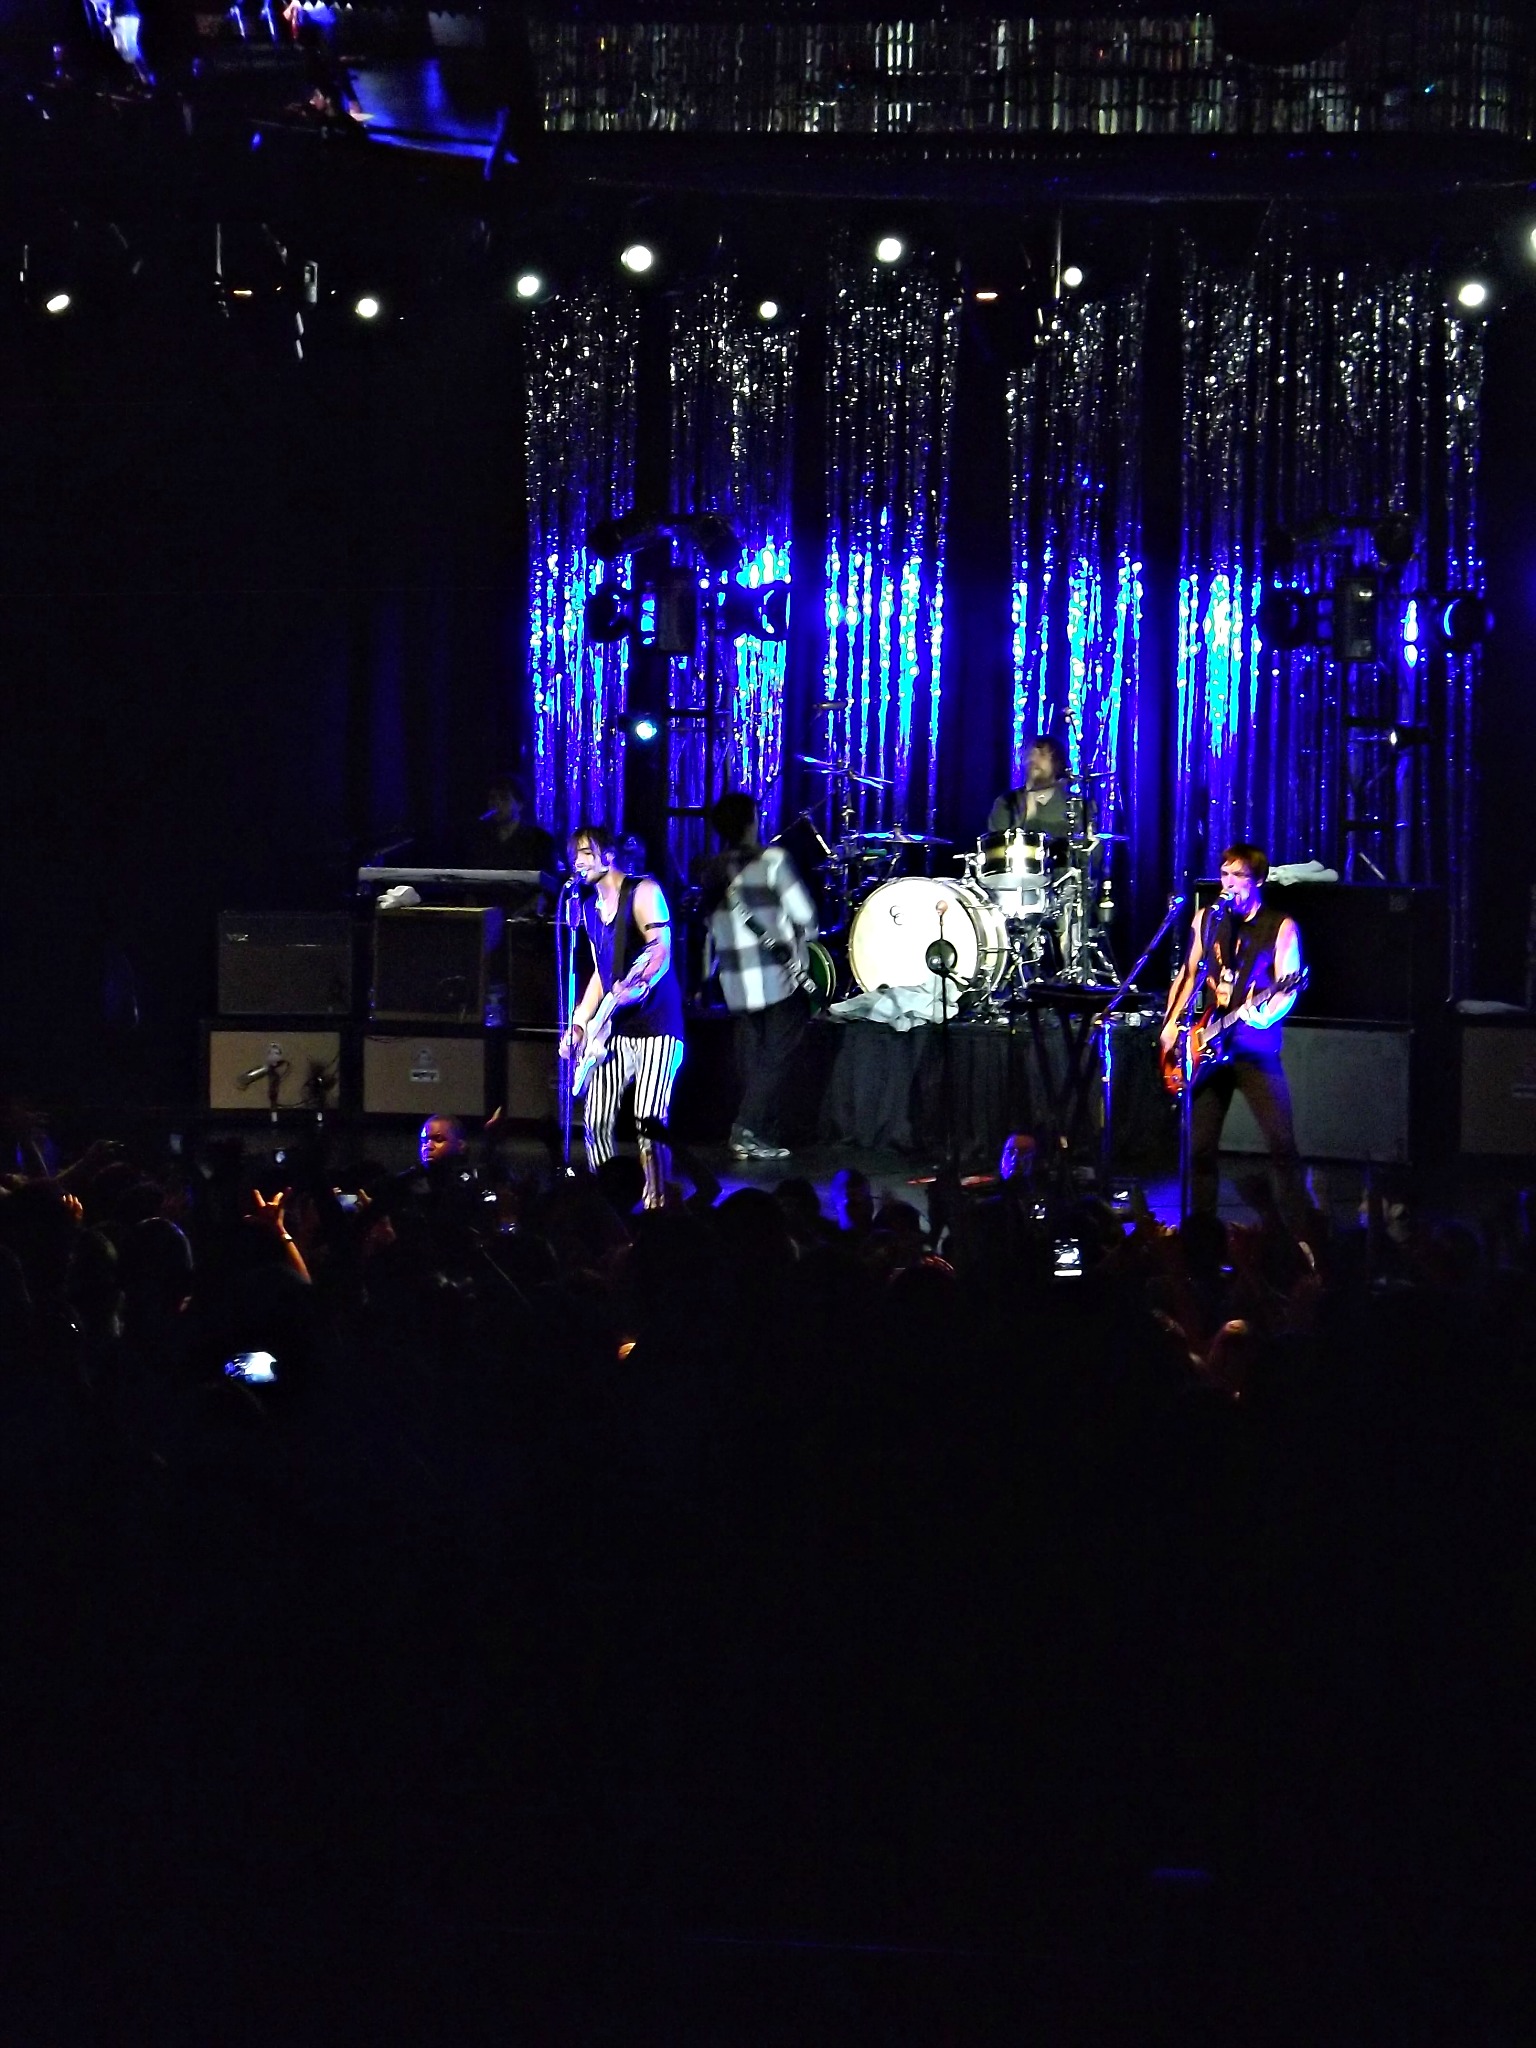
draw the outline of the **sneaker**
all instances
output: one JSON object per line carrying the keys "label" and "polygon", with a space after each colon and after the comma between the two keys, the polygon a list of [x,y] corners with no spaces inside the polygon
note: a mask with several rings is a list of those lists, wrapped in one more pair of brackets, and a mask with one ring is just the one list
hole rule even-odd
{"label": "sneaker", "polygon": [[739,1160],[762,1160],[781,1159],[790,1157],[788,1148],[774,1145],[758,1138],[748,1130],[738,1130],[732,1134],[729,1148],[733,1157]]}

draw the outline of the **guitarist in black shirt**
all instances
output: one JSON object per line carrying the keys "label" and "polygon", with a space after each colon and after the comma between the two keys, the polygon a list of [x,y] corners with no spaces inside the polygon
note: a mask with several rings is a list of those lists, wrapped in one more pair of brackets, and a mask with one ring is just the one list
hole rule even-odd
{"label": "guitarist in black shirt", "polygon": [[[1159,1046],[1167,1076],[1183,1081],[1182,1028],[1192,1033],[1186,1056],[1194,1071],[1191,1116],[1193,1207],[1214,1214],[1218,1202],[1220,1136],[1234,1092],[1242,1093],[1267,1144],[1276,1201],[1291,1228],[1302,1233],[1310,1216],[1296,1148],[1290,1092],[1281,1058],[1281,1026],[1305,981],[1299,933],[1295,921],[1262,900],[1270,862],[1261,848],[1237,843],[1222,853],[1220,901],[1195,916],[1186,960],[1170,991]],[[1200,993],[1195,1023],[1184,1026],[1185,1005],[1198,986]]]}

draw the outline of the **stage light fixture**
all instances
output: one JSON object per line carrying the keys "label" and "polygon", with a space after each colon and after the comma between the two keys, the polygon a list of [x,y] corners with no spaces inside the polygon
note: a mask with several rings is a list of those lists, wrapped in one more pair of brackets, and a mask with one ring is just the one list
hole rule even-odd
{"label": "stage light fixture", "polygon": [[651,745],[660,737],[661,726],[654,714],[643,711],[625,713],[619,720],[619,729],[631,740],[642,745]]}
{"label": "stage light fixture", "polygon": [[677,529],[689,538],[708,569],[719,575],[734,570],[741,557],[742,542],[730,520],[723,514],[711,512],[701,514],[685,522],[679,522]]}
{"label": "stage light fixture", "polygon": [[545,293],[545,281],[541,274],[533,270],[526,270],[517,275],[514,281],[513,288],[516,297],[521,301],[530,302],[539,298]]}
{"label": "stage light fixture", "polygon": [[906,246],[902,239],[894,235],[885,235],[878,240],[875,246],[875,254],[878,261],[887,265],[893,265],[901,261],[906,252]]}
{"label": "stage light fixture", "polygon": [[1076,290],[1081,287],[1084,282],[1085,275],[1081,267],[1074,263],[1065,267],[1061,273],[1061,282],[1064,288],[1070,290]]}
{"label": "stage light fixture", "polygon": [[780,309],[779,303],[771,298],[765,298],[759,304],[757,309],[759,318],[765,322],[773,322],[779,317]]}
{"label": "stage light fixture", "polygon": [[1373,526],[1371,534],[1372,546],[1378,563],[1389,569],[1401,569],[1413,558],[1417,542],[1417,531],[1414,520],[1406,513],[1397,512],[1386,515]]}
{"label": "stage light fixture", "polygon": [[632,275],[643,276],[651,271],[656,261],[655,251],[642,241],[628,244],[621,252],[620,262]]}
{"label": "stage light fixture", "polygon": [[747,637],[779,643],[787,638],[791,587],[787,582],[772,582],[755,586],[730,585],[719,593],[718,618],[721,631],[735,640]]}
{"label": "stage light fixture", "polygon": [[628,590],[616,585],[603,585],[588,597],[584,611],[584,625],[586,637],[598,645],[614,644],[627,636],[635,624],[632,594]]}
{"label": "stage light fixture", "polygon": [[58,316],[69,310],[72,304],[72,298],[70,293],[61,290],[51,294],[43,303],[44,309],[49,315]]}
{"label": "stage light fixture", "polygon": [[996,290],[986,289],[978,289],[973,294],[975,302],[985,304],[995,303],[1000,295]]}
{"label": "stage light fixture", "polygon": [[375,295],[365,294],[356,299],[353,310],[357,318],[366,321],[372,321],[378,318],[383,310],[382,303]]}
{"label": "stage light fixture", "polygon": [[1480,278],[1467,278],[1457,285],[1454,296],[1458,305],[1467,311],[1477,311],[1486,307],[1491,297],[1490,286]]}
{"label": "stage light fixture", "polygon": [[637,606],[636,639],[639,648],[669,656],[692,657],[698,645],[699,594],[695,576],[685,569],[674,569],[656,577],[641,590]]}
{"label": "stage light fixture", "polygon": [[1456,592],[1448,595],[1437,615],[1437,627],[1445,648],[1454,653],[1466,653],[1478,646],[1493,628],[1493,617],[1485,601],[1474,593]]}

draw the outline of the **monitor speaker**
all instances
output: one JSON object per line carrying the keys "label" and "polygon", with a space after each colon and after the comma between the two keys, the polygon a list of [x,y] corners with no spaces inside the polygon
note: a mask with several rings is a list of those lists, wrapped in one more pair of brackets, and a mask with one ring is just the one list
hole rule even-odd
{"label": "monitor speaker", "polygon": [[221,1015],[349,1016],[352,1004],[353,976],[352,922],[346,914],[222,913],[217,925],[218,1007]]}
{"label": "monitor speaker", "polygon": [[423,1118],[434,1115],[483,1119],[486,1113],[485,1039],[480,1035],[450,1036],[419,1033],[399,1036],[367,1035],[363,1048],[363,1107],[366,1114],[399,1115]]}
{"label": "monitor speaker", "polygon": [[488,951],[500,934],[501,913],[492,909],[424,906],[380,911],[375,918],[373,932],[374,954],[370,1009],[374,1021],[409,1021],[481,1024],[485,1019]]}
{"label": "monitor speaker", "polygon": [[1493,1022],[1464,1023],[1461,1038],[1460,1148],[1466,1154],[1536,1158],[1536,1025],[1523,1020]]}
{"label": "monitor speaker", "polygon": [[[1412,1155],[1411,1101],[1414,1033],[1405,1029],[1344,1027],[1292,1021],[1284,1029],[1283,1060],[1290,1087],[1298,1151],[1305,1160],[1406,1163]],[[1242,1097],[1235,1094],[1222,1133],[1223,1152],[1263,1155],[1268,1149]]]}
{"label": "monitor speaker", "polygon": [[277,1080],[276,1107],[285,1110],[344,1108],[340,1091],[341,1033],[339,1029],[227,1028],[214,1024],[207,1028],[205,1047],[206,1102],[211,1111],[268,1112],[273,1105],[268,1076],[275,1073]]}

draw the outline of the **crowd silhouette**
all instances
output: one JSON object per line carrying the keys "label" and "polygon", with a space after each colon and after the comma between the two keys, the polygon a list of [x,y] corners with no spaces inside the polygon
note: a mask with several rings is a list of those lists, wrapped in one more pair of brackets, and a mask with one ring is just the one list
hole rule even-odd
{"label": "crowd silhouette", "polygon": [[319,1153],[262,1169],[232,1140],[147,1164],[112,1143],[56,1158],[42,1125],[13,1113],[0,1199],[0,1817],[14,1902],[0,1932],[12,2038],[360,2038],[431,2039],[516,2013],[533,2039],[728,2039],[1014,2039],[1031,2004],[1069,2039],[1180,2038],[1190,2015],[1225,2009],[1248,2040],[1501,2040],[1520,1995],[1536,1364],[1536,1271],[1516,1201],[1478,1228],[1430,1213],[1407,1185],[1376,1190],[1358,1227],[1294,1238],[1257,1188],[1258,1222],[1176,1228],[1035,1188],[1026,1170],[922,1214],[845,1169],[825,1202],[803,1178],[644,1212],[633,1160],[568,1180],[477,1161],[468,1194]]}

